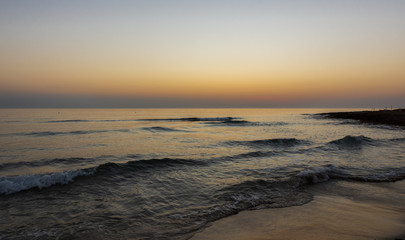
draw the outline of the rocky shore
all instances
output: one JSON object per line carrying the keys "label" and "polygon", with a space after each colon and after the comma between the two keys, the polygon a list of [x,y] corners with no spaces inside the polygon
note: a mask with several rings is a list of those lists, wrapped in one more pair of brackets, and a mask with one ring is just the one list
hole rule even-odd
{"label": "rocky shore", "polygon": [[342,112],[336,112],[324,113],[318,114],[327,118],[342,119],[350,119],[357,120],[363,123],[376,124],[383,124],[390,125],[405,126],[405,109],[397,109],[393,110],[389,110],[369,111]]}

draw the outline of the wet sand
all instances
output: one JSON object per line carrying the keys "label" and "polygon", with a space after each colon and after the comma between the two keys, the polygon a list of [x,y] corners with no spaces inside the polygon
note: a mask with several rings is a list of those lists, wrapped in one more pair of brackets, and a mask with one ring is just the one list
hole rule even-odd
{"label": "wet sand", "polygon": [[315,185],[308,191],[314,194],[314,200],[302,206],[296,206],[285,208],[244,211],[238,214],[217,221],[194,236],[192,240],[213,240],[217,239],[226,240],[253,240],[276,239],[405,239],[405,181],[393,183],[359,183],[340,181],[335,181]]}
{"label": "wet sand", "polygon": [[396,109],[392,110],[368,111],[346,112],[336,112],[324,113],[318,114],[329,118],[342,119],[350,119],[357,120],[364,123],[377,124],[381,124],[401,126],[405,126],[405,109]]}

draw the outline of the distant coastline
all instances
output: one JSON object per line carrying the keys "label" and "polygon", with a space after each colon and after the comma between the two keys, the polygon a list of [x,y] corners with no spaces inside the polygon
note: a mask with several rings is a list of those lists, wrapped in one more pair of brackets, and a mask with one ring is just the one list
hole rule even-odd
{"label": "distant coastline", "polygon": [[393,110],[389,110],[367,111],[343,112],[335,112],[323,113],[317,114],[327,118],[340,119],[350,119],[357,120],[363,123],[376,124],[394,125],[399,126],[405,126],[405,109],[395,109]]}

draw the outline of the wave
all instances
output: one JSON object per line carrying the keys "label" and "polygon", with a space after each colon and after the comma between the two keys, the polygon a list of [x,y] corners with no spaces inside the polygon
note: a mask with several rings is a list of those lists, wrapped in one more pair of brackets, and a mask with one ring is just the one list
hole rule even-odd
{"label": "wave", "polygon": [[224,199],[229,202],[231,202],[233,207],[239,210],[264,208],[273,208],[294,206],[298,205],[302,205],[312,200],[313,197],[311,193],[304,192],[299,182],[292,179],[279,181],[259,179],[254,180],[249,180],[223,188],[220,192],[224,192],[218,197]]}
{"label": "wave", "polygon": [[405,138],[380,139],[374,139],[360,135],[361,136],[353,136],[349,135],[339,139],[328,142],[325,146],[325,147],[329,147],[331,146],[340,148],[353,149],[358,149],[364,146],[377,146],[388,145],[405,142]]}
{"label": "wave", "polygon": [[253,125],[258,126],[285,126],[290,124],[286,122],[285,122],[254,122]]}
{"label": "wave", "polygon": [[405,167],[401,168],[381,169],[377,171],[372,171],[374,172],[363,176],[359,175],[360,176],[352,176],[351,179],[353,180],[371,182],[392,182],[396,181],[403,180],[405,179]]}
{"label": "wave", "polygon": [[21,167],[39,167],[51,165],[64,163],[69,164],[76,163],[89,162],[95,160],[92,158],[56,158],[54,159],[46,159],[39,161],[28,161],[30,162],[25,161],[15,162],[11,162],[0,164],[0,170],[7,169],[9,169]]}
{"label": "wave", "polygon": [[214,122],[231,121],[236,119],[240,119],[239,118],[229,117],[223,117],[209,118],[205,118],[192,117],[188,118],[175,118],[157,119],[138,119],[138,121],[180,121],[199,122]]}
{"label": "wave", "polygon": [[252,122],[245,120],[241,120],[241,118],[235,117],[219,117],[209,118],[191,117],[189,118],[165,118],[159,119],[161,118],[153,119],[132,119],[124,120],[126,119],[96,120],[76,119],[60,120],[56,120],[46,121],[46,123],[64,123],[87,122],[113,122],[120,121],[118,122],[126,121],[124,122],[131,121],[167,121],[171,122],[176,121],[185,122],[183,121],[190,122],[204,122],[205,124],[225,126],[283,126],[289,124],[285,122]]}
{"label": "wave", "polygon": [[348,135],[343,138],[329,142],[327,145],[334,145],[340,147],[360,147],[364,145],[371,145],[377,143],[377,141],[367,137],[363,136],[352,136]]}
{"label": "wave", "polygon": [[229,157],[229,158],[233,159],[248,158],[254,158],[267,157],[282,154],[273,151],[269,152],[255,151],[256,152],[252,152],[244,153]]}
{"label": "wave", "polygon": [[[0,194],[9,194],[34,188],[40,189],[57,185],[67,184],[74,181],[74,179],[80,176],[90,176],[100,178],[99,181],[115,179],[115,181],[121,181],[118,179],[137,177],[141,173],[155,173],[161,169],[165,171],[177,170],[183,167],[191,167],[206,166],[213,163],[208,160],[178,159],[164,158],[162,159],[136,160],[120,163],[108,162],[97,166],[57,173],[40,174],[4,177],[0,177]],[[269,175],[272,181],[264,180],[252,182],[247,182],[242,185],[230,187],[233,189],[223,189],[232,192],[240,192],[245,193],[254,190],[254,194],[272,189],[296,187],[315,183],[328,181],[330,179],[335,179],[368,182],[381,182],[402,180],[405,179],[405,167],[399,168],[355,168],[343,167],[330,164],[316,168],[309,168],[306,166],[292,166],[286,167],[281,173],[277,169]],[[28,167],[43,166],[53,163],[76,162],[80,163],[92,160],[91,158],[71,158],[67,159],[54,159],[37,163],[33,162],[29,163],[21,162],[16,164],[16,167],[26,163]],[[259,151],[234,156],[230,158],[255,157],[270,156],[278,152],[263,152]],[[251,207],[265,204],[275,206],[280,206],[281,202],[275,203],[264,202],[257,200]],[[138,155],[128,155],[127,158],[136,158],[141,157]],[[0,166],[10,168],[7,163]],[[282,200],[283,204],[287,204],[287,200]],[[249,195],[244,195],[247,200]]]}
{"label": "wave", "polygon": [[[0,195],[14,193],[34,188],[40,189],[50,187],[54,185],[63,185],[74,181],[74,179],[80,176],[89,176],[91,175],[105,177],[120,176],[129,176],[136,174],[140,171],[156,170],[160,168],[166,168],[175,167],[177,170],[179,166],[196,166],[207,165],[207,163],[203,161],[182,159],[175,159],[166,158],[162,159],[157,159],[143,160],[129,161],[125,163],[116,163],[110,162],[99,165],[96,167],[66,171],[66,172],[42,174],[27,175],[4,177],[0,177]],[[54,159],[51,161],[65,161],[65,159]],[[78,161],[84,160],[81,158],[74,159]],[[135,155],[131,157],[138,157]]]}
{"label": "wave", "polygon": [[69,123],[90,122],[120,122],[141,121],[167,121],[171,122],[175,121],[186,122],[203,122],[214,123],[219,122],[233,124],[238,124],[249,123],[248,121],[242,120],[237,120],[241,118],[227,117],[203,118],[195,117],[191,117],[189,118],[165,118],[159,119],[161,118],[153,119],[116,119],[96,120],[78,119],[58,120],[54,120],[44,122],[46,123]]}
{"label": "wave", "polygon": [[207,124],[219,126],[245,126],[249,127],[258,126],[281,126],[288,125],[288,123],[284,122],[252,122],[244,120],[238,120],[230,119],[232,120],[220,121],[213,121],[205,122],[205,124]]}
{"label": "wave", "polygon": [[238,126],[246,126],[251,124],[253,122],[251,122],[244,120],[237,120],[233,118],[229,119],[228,119],[221,121],[208,121],[204,123],[206,124],[215,125],[219,125]]}
{"label": "wave", "polygon": [[107,130],[89,130],[87,131],[81,130],[78,131],[62,132],[44,131],[46,132],[32,132],[23,134],[23,135],[28,136],[38,136],[38,137],[42,136],[46,136],[63,135],[80,135],[98,133],[104,133],[109,131]]}
{"label": "wave", "polygon": [[217,220],[224,217],[236,214],[241,211],[249,209],[276,208],[302,205],[309,202],[313,199],[313,195],[302,190],[297,182],[291,181],[272,181],[260,179],[250,180],[222,188],[215,194],[211,197],[217,202],[222,203],[205,209],[199,209],[183,215],[175,215],[172,217],[177,218],[190,220],[193,222],[203,219],[205,223]]}
{"label": "wave", "polygon": [[130,132],[130,129],[119,129],[115,130],[81,130],[64,132],[52,131],[35,132],[19,133],[2,134],[1,136],[24,136],[43,137],[49,136],[64,135],[78,135],[95,134],[99,133],[116,132]]}
{"label": "wave", "polygon": [[97,120],[79,119],[69,119],[67,120],[53,120],[43,122],[45,123],[68,123],[85,122],[132,122],[137,121],[139,120],[133,119],[113,119]]}
{"label": "wave", "polygon": [[303,182],[310,183],[318,183],[327,181],[330,179],[330,175],[338,174],[340,173],[344,173],[344,171],[340,169],[333,165],[330,165],[316,169],[310,169],[304,170],[295,175],[305,181]]}
{"label": "wave", "polygon": [[392,139],[389,139],[389,141],[394,142],[405,142],[405,138],[396,138]]}
{"label": "wave", "polygon": [[319,168],[303,170],[296,175],[298,177],[306,184],[311,183],[316,183],[328,181],[329,179],[346,180],[350,180],[364,182],[390,182],[397,181],[405,179],[405,167],[399,168],[391,168],[369,169],[363,169],[345,168],[336,166],[331,164],[326,166]]}
{"label": "wave", "polygon": [[8,162],[0,164],[0,170],[5,170],[18,168],[23,167],[37,168],[51,166],[63,166],[61,165],[70,166],[75,165],[79,166],[88,165],[93,166],[98,163],[99,164],[108,161],[119,161],[121,162],[130,159],[139,159],[143,156],[139,154],[127,154],[129,155],[120,156],[104,155],[92,158],[85,158],[79,157],[65,158],[43,159],[36,161],[30,161]]}
{"label": "wave", "polygon": [[69,119],[67,120],[54,120],[46,121],[46,123],[65,123],[80,122],[91,122],[91,120],[74,119]]}
{"label": "wave", "polygon": [[141,129],[152,132],[187,132],[189,131],[177,129],[172,128],[162,127],[156,126],[158,127],[146,127]]}
{"label": "wave", "polygon": [[[203,209],[198,209],[189,213],[181,215],[179,214],[173,215],[173,218],[189,220],[192,222],[203,219],[207,223],[228,216],[236,214],[241,211],[251,209],[276,208],[280,208],[303,205],[309,202],[313,199],[313,195],[306,191],[306,186],[327,181],[330,179],[338,179],[360,181],[393,181],[404,179],[405,175],[405,168],[397,169],[381,169],[381,174],[371,174],[360,177],[356,177],[356,175],[350,175],[344,168],[331,165],[323,166],[323,167],[292,172],[290,169],[288,174],[284,173],[285,177],[268,179],[266,178],[253,179],[221,188],[211,197],[220,205],[215,204],[215,206]],[[302,169],[305,166],[296,166]]]}
{"label": "wave", "polygon": [[261,140],[243,141],[232,141],[228,142],[228,144],[233,145],[242,145],[254,147],[291,147],[304,144],[308,144],[308,141],[304,140],[300,140],[295,138],[279,138],[277,139],[265,139]]}
{"label": "wave", "polygon": [[196,160],[180,159],[165,158],[161,159],[155,159],[145,160],[129,161],[125,163],[115,163],[109,162],[101,165],[96,168],[98,173],[103,172],[101,173],[105,173],[114,172],[115,175],[117,169],[121,174],[130,173],[134,173],[134,170],[154,170],[160,168],[174,167],[185,166],[192,166],[207,165],[207,162],[203,161]]}
{"label": "wave", "polygon": [[177,118],[155,119],[140,119],[137,121],[179,121],[198,122],[202,122],[205,124],[215,125],[222,126],[275,126],[280,126],[287,125],[287,123],[283,122],[252,122],[245,120],[241,120],[241,118],[231,117],[224,117],[208,118],[204,118],[193,117],[189,118]]}
{"label": "wave", "polygon": [[18,192],[29,189],[36,188],[40,189],[48,187],[59,184],[62,185],[72,182],[74,178],[81,176],[86,176],[94,174],[94,169],[79,169],[81,170],[76,170],[58,173],[44,174],[28,175],[5,177],[0,177],[0,194],[9,194]]}

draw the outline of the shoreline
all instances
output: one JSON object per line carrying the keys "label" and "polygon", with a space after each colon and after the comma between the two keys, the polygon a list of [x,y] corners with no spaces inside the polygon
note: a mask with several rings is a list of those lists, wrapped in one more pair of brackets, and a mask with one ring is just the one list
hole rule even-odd
{"label": "shoreline", "polygon": [[257,210],[247,210],[214,222],[194,235],[190,240],[228,239],[247,240],[282,239],[383,239],[405,239],[405,203],[405,180],[396,182],[376,183],[364,183],[345,181],[331,181],[314,185],[307,190],[314,195],[314,200],[301,206],[295,206],[284,208],[277,208]]}
{"label": "shoreline", "polygon": [[367,111],[343,112],[334,112],[315,114],[318,115],[323,116],[327,118],[338,119],[346,119],[357,120],[362,123],[377,124],[383,124],[387,125],[400,126],[405,127],[405,109],[395,109],[393,110],[389,110]]}

